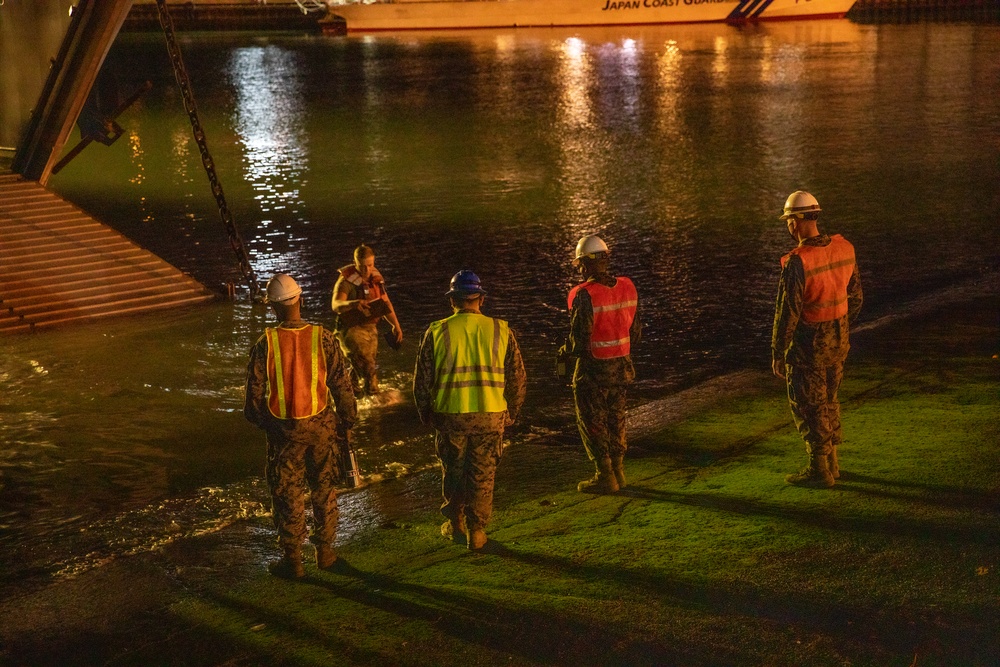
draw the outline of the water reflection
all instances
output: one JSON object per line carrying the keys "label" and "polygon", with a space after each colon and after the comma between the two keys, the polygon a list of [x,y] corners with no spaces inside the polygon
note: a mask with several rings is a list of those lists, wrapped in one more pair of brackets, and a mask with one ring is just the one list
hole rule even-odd
{"label": "water reflection", "polygon": [[570,237],[577,237],[600,230],[604,205],[602,194],[604,179],[600,135],[594,126],[590,91],[593,75],[593,62],[585,42],[576,36],[565,40],[560,46],[558,57],[559,68],[556,83],[559,88],[559,103],[557,109],[557,121],[559,125],[555,137],[559,141],[563,209],[560,213],[560,218],[567,221]]}
{"label": "water reflection", "polygon": [[299,225],[307,223],[300,188],[309,170],[309,157],[306,145],[303,94],[299,73],[301,66],[299,54],[275,45],[234,49],[225,72],[234,90],[234,125],[244,149],[245,180],[254,189],[260,215],[257,221],[259,232],[247,245],[255,272],[263,278],[279,271],[294,271],[303,264],[297,246],[303,239],[298,235]]}

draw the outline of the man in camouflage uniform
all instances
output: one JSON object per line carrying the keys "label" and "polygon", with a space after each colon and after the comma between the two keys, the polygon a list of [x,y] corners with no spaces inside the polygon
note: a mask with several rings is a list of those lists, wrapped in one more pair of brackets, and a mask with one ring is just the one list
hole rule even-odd
{"label": "man in camouflage uniform", "polygon": [[351,366],[351,377],[356,395],[376,395],[379,391],[376,369],[376,360],[379,336],[377,326],[380,320],[385,319],[392,327],[391,343],[395,349],[402,343],[403,333],[391,302],[385,290],[384,278],[374,265],[375,259],[374,250],[363,243],[354,250],[354,263],[340,268],[331,303],[333,311],[338,314],[336,333]]}
{"label": "man in camouflage uniform", "polygon": [[861,310],[863,295],[853,246],[841,236],[821,234],[818,229],[819,205],[813,195],[798,190],[788,197],[781,219],[785,220],[790,234],[799,245],[783,257],[772,334],[772,370],[776,376],[786,380],[788,397],[795,425],[805,441],[810,460],[808,468],[786,477],[787,483],[817,488],[831,488],[840,476],[838,450],[842,437],[838,392],[843,376],[843,368],[849,349],[849,329]]}
{"label": "man in camouflage uniform", "polygon": [[525,397],[526,377],[523,362],[514,334],[505,321],[484,316],[481,309],[486,293],[476,275],[470,271],[461,271],[452,278],[449,296],[454,315],[429,325],[421,341],[415,369],[413,390],[420,421],[436,428],[436,452],[442,466],[442,514],[448,519],[442,526],[442,534],[457,541],[465,540],[469,549],[480,550],[487,542],[485,530],[492,513],[495,472],[502,454],[504,429],[515,422]]}
{"label": "man in camouflage uniform", "polygon": [[[267,444],[266,477],[272,498],[273,518],[284,557],[268,566],[273,575],[289,578],[304,577],[301,547],[306,538],[304,493],[307,483],[311,493],[314,523],[310,541],[316,546],[317,565],[323,569],[331,567],[337,559],[334,544],[338,519],[337,501],[335,487],[342,474],[338,460],[341,442],[346,440],[356,418],[356,403],[342,354],[333,334],[321,326],[308,324],[300,319],[300,289],[289,275],[277,274],[267,285],[267,298],[280,324],[267,329],[251,350],[247,371],[244,414],[248,421],[265,431]],[[330,398],[335,403],[336,415],[329,405]]]}
{"label": "man in camouflage uniform", "polygon": [[570,332],[565,344],[559,351],[560,359],[576,358],[573,386],[578,428],[588,457],[595,463],[596,472],[593,477],[578,484],[578,491],[594,493],[614,493],[627,485],[622,462],[627,449],[626,428],[626,389],[636,376],[630,354],[632,345],[641,338],[641,322],[639,318],[636,289],[629,278],[612,276],[608,269],[610,251],[602,239],[596,236],[586,236],[579,240],[573,264],[585,280],[570,292],[568,302],[570,313]]}

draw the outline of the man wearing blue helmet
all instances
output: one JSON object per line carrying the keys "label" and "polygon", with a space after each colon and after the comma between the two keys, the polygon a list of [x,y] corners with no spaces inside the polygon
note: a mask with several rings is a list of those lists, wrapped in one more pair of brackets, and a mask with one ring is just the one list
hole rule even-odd
{"label": "man wearing blue helmet", "polygon": [[514,334],[505,321],[483,315],[481,309],[486,293],[477,274],[465,269],[454,275],[448,293],[453,312],[453,316],[431,323],[421,340],[414,375],[414,396],[421,422],[436,429],[435,448],[442,467],[442,513],[448,520],[442,525],[442,534],[456,541],[465,541],[470,550],[481,550],[487,541],[485,528],[491,516],[495,473],[502,453],[504,429],[514,423],[526,396],[526,377],[523,362]]}

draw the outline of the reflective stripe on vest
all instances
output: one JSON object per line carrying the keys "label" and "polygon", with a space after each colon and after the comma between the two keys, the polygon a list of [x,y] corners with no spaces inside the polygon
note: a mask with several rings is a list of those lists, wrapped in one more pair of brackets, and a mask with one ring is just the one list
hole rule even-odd
{"label": "reflective stripe on vest", "polygon": [[326,383],[326,361],[321,342],[322,326],[306,325],[296,329],[280,327],[265,329],[268,346],[267,365],[267,401],[270,414],[280,419],[302,419],[316,415],[328,406],[328,389]]}
{"label": "reflective stripe on vest", "polygon": [[792,254],[799,256],[803,264],[805,280],[803,292],[803,308],[802,319],[808,323],[815,323],[836,320],[846,315],[848,311],[847,288],[856,263],[853,245],[840,235],[832,235],[830,244],[826,246],[801,245],[783,257],[781,263],[783,269]]}
{"label": "reflective stripe on vest", "polygon": [[571,311],[574,300],[580,289],[586,290],[591,297],[594,316],[593,329],[591,335],[591,354],[598,359],[610,359],[630,355],[630,329],[635,316],[637,305],[637,292],[631,280],[625,277],[618,277],[615,287],[609,287],[597,282],[589,281],[576,286],[569,292],[568,305]]}
{"label": "reflective stripe on vest", "polygon": [[504,393],[505,382],[504,365],[509,339],[508,322],[478,314],[461,312],[431,324],[436,373],[435,393],[433,408],[435,412],[448,414],[482,412],[504,412],[507,408]]}

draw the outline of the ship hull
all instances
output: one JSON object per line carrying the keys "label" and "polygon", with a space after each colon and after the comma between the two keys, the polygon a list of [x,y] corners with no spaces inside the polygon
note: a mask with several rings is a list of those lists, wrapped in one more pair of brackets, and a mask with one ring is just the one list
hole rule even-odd
{"label": "ship hull", "polygon": [[330,25],[342,28],[345,21],[348,32],[366,32],[412,30],[452,30],[486,28],[576,26],[603,26],[682,23],[734,22],[775,19],[834,17],[843,16],[856,0],[479,0],[405,1],[336,5],[330,7]]}

